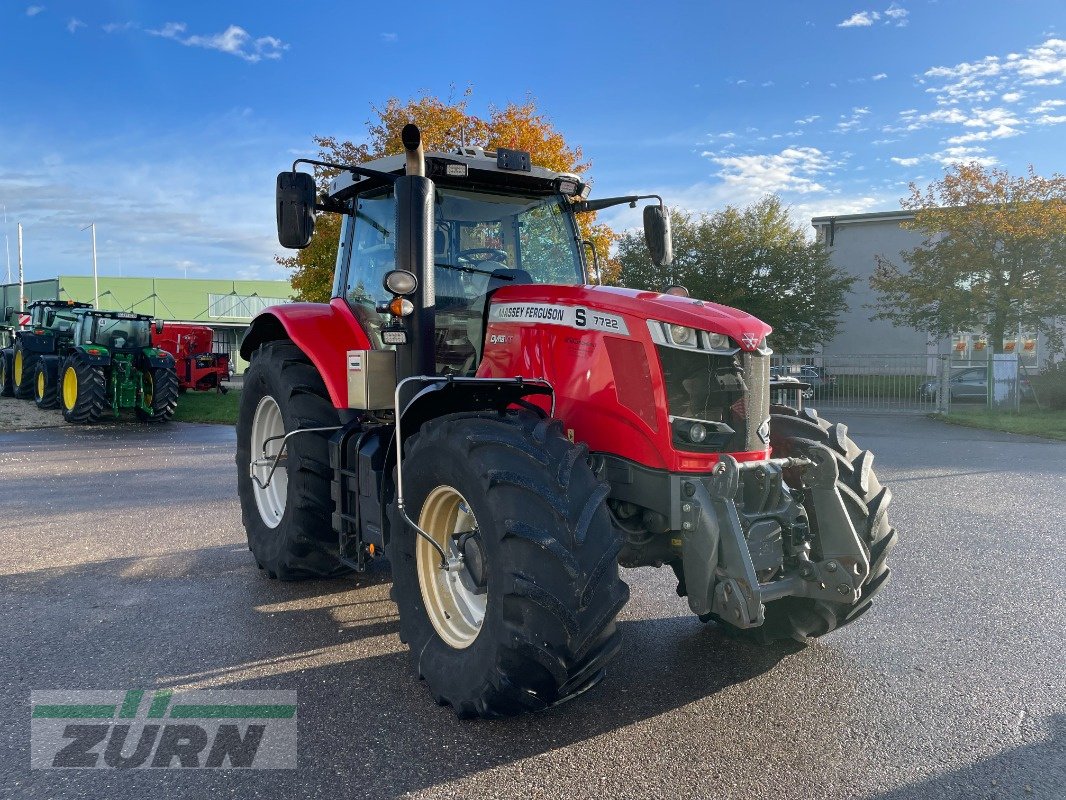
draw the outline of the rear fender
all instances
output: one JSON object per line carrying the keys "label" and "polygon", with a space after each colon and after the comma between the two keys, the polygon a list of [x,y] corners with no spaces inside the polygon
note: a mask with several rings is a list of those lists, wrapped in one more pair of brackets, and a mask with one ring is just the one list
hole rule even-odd
{"label": "rear fender", "polygon": [[82,345],[73,349],[80,354],[85,361],[93,366],[109,366],[112,362],[112,358],[108,349],[104,347],[96,345]]}
{"label": "rear fender", "polygon": [[53,353],[56,345],[53,332],[47,330],[41,333],[35,333],[31,331],[23,331],[18,334],[18,341],[20,342],[22,349],[28,353]]}
{"label": "rear fender", "polygon": [[334,298],[329,304],[309,303],[294,303],[266,308],[253,320],[241,345],[240,354],[249,361],[259,346],[271,341],[290,339],[312,362],[322,377],[335,409],[348,409],[346,353],[350,350],[371,350],[368,338],[354,317],[348,304],[342,298]]}

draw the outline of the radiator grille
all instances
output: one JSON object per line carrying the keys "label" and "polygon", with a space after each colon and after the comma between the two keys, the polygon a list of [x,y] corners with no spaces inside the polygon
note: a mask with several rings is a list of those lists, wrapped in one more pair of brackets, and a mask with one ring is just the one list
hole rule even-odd
{"label": "radiator grille", "polygon": [[678,449],[701,452],[748,452],[766,450],[767,444],[762,437],[767,431],[759,429],[769,416],[769,357],[753,353],[740,353],[730,356],[659,346],[657,350],[663,370],[667,394],[668,411],[671,416],[694,420],[726,423],[735,433],[731,436],[710,436],[702,446],[674,437]]}

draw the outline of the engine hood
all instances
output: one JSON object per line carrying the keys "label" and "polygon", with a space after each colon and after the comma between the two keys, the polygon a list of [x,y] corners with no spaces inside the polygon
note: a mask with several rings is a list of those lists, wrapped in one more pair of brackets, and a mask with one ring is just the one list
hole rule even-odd
{"label": "engine hood", "polygon": [[745,350],[755,350],[760,341],[772,331],[771,326],[744,311],[708,301],[625,288],[587,285],[568,286],[528,284],[502,287],[493,294],[492,305],[504,303],[540,303],[559,306],[578,306],[644,320],[652,319],[729,336]]}

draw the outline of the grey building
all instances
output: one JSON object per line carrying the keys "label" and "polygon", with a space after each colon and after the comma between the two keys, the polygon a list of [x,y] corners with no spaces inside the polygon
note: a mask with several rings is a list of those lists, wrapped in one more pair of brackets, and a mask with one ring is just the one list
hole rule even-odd
{"label": "grey building", "polygon": [[[832,261],[838,268],[857,278],[848,301],[848,310],[841,317],[837,336],[823,344],[822,353],[827,356],[862,355],[921,355],[950,354],[955,364],[985,362],[993,348],[984,331],[961,331],[939,340],[913,328],[896,326],[886,321],[872,319],[876,295],[868,282],[875,271],[878,254],[902,267],[901,252],[920,246],[924,238],[919,232],[902,229],[901,223],[914,217],[906,210],[874,213],[816,217],[812,219],[818,241],[827,247]],[[1021,363],[1033,367],[1044,363],[1052,354],[1044,337],[1029,331],[1009,333],[1003,344],[1006,350],[1017,352]]]}

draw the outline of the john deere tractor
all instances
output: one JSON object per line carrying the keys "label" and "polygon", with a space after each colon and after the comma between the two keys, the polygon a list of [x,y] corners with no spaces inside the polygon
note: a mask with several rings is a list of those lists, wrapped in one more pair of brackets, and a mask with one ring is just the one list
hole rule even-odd
{"label": "john deere tractor", "polygon": [[92,424],[107,416],[116,416],[124,409],[134,409],[138,419],[147,422],[162,422],[172,418],[177,405],[178,385],[174,358],[169,353],[150,346],[151,317],[139,314],[109,311],[81,310],[76,313],[72,340],[63,356],[45,356],[38,361],[36,376],[38,398],[59,397],[64,419],[73,424]]}
{"label": "john deere tractor", "polygon": [[[74,322],[74,312],[79,309],[92,308],[90,304],[61,300],[40,300],[30,303],[26,309],[30,315],[30,325],[14,332],[12,344],[0,350],[0,388],[4,396],[14,396],[25,399],[35,396],[37,362],[44,356],[64,353],[71,339]],[[48,408],[56,407],[54,396],[51,403],[41,407]]]}
{"label": "john deere tractor", "polygon": [[[801,407],[802,382],[771,380],[769,325],[742,311],[688,296],[681,286],[654,292],[603,286],[591,281],[577,222],[588,211],[644,201],[645,235],[653,262],[665,268],[671,261],[669,218],[660,198],[631,196],[590,200],[583,178],[536,167],[526,152],[505,149],[423,153],[418,129],[408,125],[401,136],[407,153],[363,164],[316,163],[337,175],[319,197],[313,175],[293,169],[279,174],[276,206],[280,244],[300,249],[311,241],[317,212],[342,215],[333,297],[329,304],[297,303],[268,308],[254,319],[240,350],[251,361],[241,398],[236,456],[242,513],[252,554],[268,576],[290,581],[363,569],[384,552],[391,565],[401,638],[434,699],[463,717],[508,715],[557,703],[595,685],[620,644],[615,618],[630,596],[618,567],[669,566],[697,617],[757,642],[820,637],[861,617],[889,576],[886,558],[897,536],[885,516],[891,495],[872,471],[873,456],[850,440],[847,429]],[[792,405],[771,405],[771,394],[789,391]]]}

